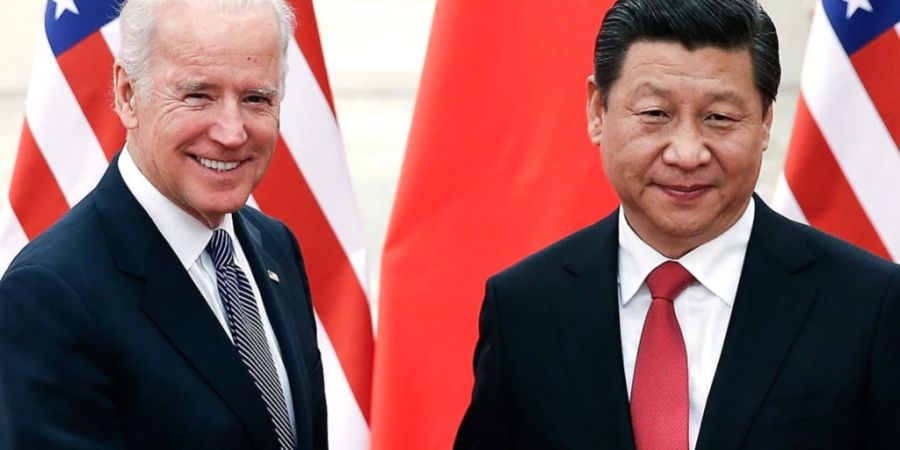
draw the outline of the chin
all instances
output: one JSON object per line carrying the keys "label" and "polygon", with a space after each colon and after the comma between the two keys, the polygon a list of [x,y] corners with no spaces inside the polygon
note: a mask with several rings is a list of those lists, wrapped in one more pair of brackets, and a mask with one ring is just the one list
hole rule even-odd
{"label": "chin", "polygon": [[216,205],[216,207],[210,209],[217,214],[223,215],[237,212],[246,205],[247,201],[246,197],[243,201],[237,202],[231,202],[226,204]]}
{"label": "chin", "polygon": [[657,229],[661,230],[667,235],[679,238],[691,238],[703,234],[707,227],[703,224],[684,221],[678,222],[674,222],[670,220],[665,220],[657,222]]}
{"label": "chin", "polygon": [[247,195],[218,199],[216,201],[198,202],[195,206],[198,211],[202,211],[203,215],[208,217],[217,216],[222,216],[227,214],[236,212],[246,205],[249,195]]}

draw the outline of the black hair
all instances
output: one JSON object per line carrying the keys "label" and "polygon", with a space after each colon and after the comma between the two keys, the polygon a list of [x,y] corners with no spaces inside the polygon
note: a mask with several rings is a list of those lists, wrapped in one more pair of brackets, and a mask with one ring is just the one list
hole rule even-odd
{"label": "black hair", "polygon": [[767,112],[777,94],[781,73],[776,29],[771,19],[756,0],[619,0],[607,11],[595,43],[594,62],[594,76],[605,108],[610,88],[620,76],[626,53],[632,44],[639,41],[649,41],[678,42],[690,51],[704,47],[714,47],[726,50],[738,50],[749,49],[752,61],[754,83],[763,101],[763,110]]}

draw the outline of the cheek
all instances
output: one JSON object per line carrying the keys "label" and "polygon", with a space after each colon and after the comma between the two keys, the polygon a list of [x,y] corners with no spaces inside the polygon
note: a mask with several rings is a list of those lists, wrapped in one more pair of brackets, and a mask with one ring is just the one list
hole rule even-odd
{"label": "cheek", "polygon": [[643,185],[642,178],[644,171],[640,170],[636,163],[631,157],[627,149],[617,151],[604,153],[603,162],[604,167],[607,178],[621,198],[631,198],[637,196]]}
{"label": "cheek", "polygon": [[210,118],[210,114],[200,111],[185,111],[173,113],[161,118],[155,131],[159,140],[164,140],[166,145],[173,150],[177,150],[187,146],[193,142],[204,136],[212,124]]}
{"label": "cheek", "polygon": [[756,141],[745,140],[743,141],[732,141],[736,144],[726,147],[722,147],[718,159],[725,173],[734,177],[748,177],[759,171],[762,162],[763,150],[756,146]]}
{"label": "cheek", "polygon": [[743,196],[750,193],[755,189],[761,167],[761,155],[748,154],[748,150],[744,149],[741,153],[729,159],[720,159],[720,175],[723,179],[724,185],[728,188],[722,193],[727,196]]}
{"label": "cheek", "polygon": [[273,115],[263,115],[251,117],[245,121],[245,126],[251,135],[262,141],[274,141],[279,136],[279,122],[277,114]]}
{"label": "cheek", "polygon": [[621,179],[634,180],[650,177],[654,169],[654,165],[659,161],[659,152],[655,151],[655,144],[641,139],[637,139],[628,143],[624,143],[618,147],[618,150],[606,153],[604,159],[604,165],[612,172],[608,175]]}

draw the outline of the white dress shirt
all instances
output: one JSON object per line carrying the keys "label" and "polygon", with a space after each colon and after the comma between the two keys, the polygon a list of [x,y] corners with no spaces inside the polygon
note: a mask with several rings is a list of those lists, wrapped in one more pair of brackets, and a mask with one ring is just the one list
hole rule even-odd
{"label": "white dress shirt", "polygon": [[[726,334],[751,232],[755,209],[752,198],[744,213],[732,227],[711,241],[698,247],[677,261],[697,279],[682,292],[674,303],[675,312],[684,338],[687,353],[689,384],[689,441],[691,450],[695,448],[701,421]],[[652,300],[645,280],[651,271],[668,259],[644,242],[628,224],[624,212],[620,207],[619,218],[619,260],[618,267],[619,315],[626,382],[630,398],[637,353],[645,319]]]}
{"label": "white dress shirt", "polygon": [[[217,288],[215,267],[206,249],[214,231],[190,215],[160,193],[139,170],[131,156],[126,146],[118,159],[118,168],[127,187],[149,216],[174,252],[230,339],[231,333],[227,323],[225,310]],[[294,429],[294,409],[289,382],[278,344],[269,320],[255,279],[240,243],[235,235],[232,214],[227,214],[219,227],[229,234],[233,242],[235,262],[247,276],[253,292],[276,371],[279,377],[291,425]]]}

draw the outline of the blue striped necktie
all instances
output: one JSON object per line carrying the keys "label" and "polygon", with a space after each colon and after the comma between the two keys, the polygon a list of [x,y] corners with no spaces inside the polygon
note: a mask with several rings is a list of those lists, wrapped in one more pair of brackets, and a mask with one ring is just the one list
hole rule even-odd
{"label": "blue striped necktie", "polygon": [[206,249],[215,265],[218,291],[225,309],[233,343],[259,390],[272,419],[281,450],[294,450],[294,436],[290,425],[284,396],[265,335],[259,311],[251,286],[245,274],[234,262],[234,251],[231,238],[225,230],[216,229]]}

